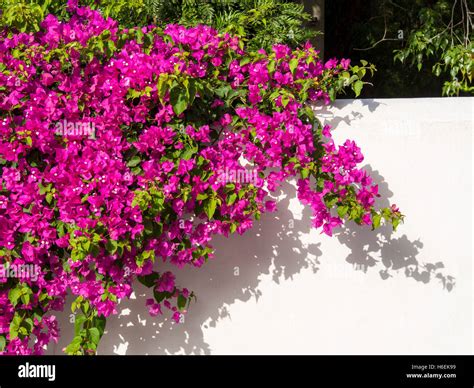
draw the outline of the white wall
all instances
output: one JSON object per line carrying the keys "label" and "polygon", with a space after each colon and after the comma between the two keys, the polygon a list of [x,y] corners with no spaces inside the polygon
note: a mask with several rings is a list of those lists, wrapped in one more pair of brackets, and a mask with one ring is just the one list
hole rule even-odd
{"label": "white wall", "polygon": [[[256,227],[244,236],[216,240],[217,258],[202,269],[175,270],[179,283],[193,290],[199,299],[192,306],[184,324],[175,326],[165,318],[150,318],[144,308],[145,288],[139,288],[135,299],[120,303],[121,315],[110,319],[99,350],[101,354],[165,354],[169,353],[248,354],[471,354],[473,350],[472,196],[472,162],[473,98],[438,99],[339,100],[329,109],[317,109],[319,114],[336,126],[335,137],[340,143],[347,138],[356,139],[366,158],[364,164],[372,171],[384,197],[397,204],[406,216],[406,221],[395,234],[384,228],[377,233],[351,225],[341,230],[336,237],[330,238],[310,229],[310,212],[300,206],[291,184],[285,187],[278,213],[266,215]],[[64,339],[50,351],[59,354],[70,337],[72,327],[64,313],[63,326]],[[437,263],[445,268],[430,274],[423,265],[433,266]],[[415,268],[414,276],[407,276],[406,271]],[[235,276],[235,267],[239,267],[239,276]]]}

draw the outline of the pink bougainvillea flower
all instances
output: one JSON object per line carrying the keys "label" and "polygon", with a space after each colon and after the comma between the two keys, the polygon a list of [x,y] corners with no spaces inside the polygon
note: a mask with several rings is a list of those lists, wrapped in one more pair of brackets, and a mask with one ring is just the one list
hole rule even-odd
{"label": "pink bougainvillea flower", "polygon": [[117,313],[119,300],[130,297],[138,281],[150,289],[154,299],[147,299],[146,306],[153,317],[168,311],[176,323],[182,322],[194,293],[179,287],[179,271],[163,270],[163,262],[172,268],[201,267],[215,257],[211,242],[216,235],[242,234],[250,230],[263,213],[276,211],[278,191],[284,181],[296,179],[298,199],[312,211],[312,225],[330,236],[347,220],[376,227],[382,218],[395,226],[404,218],[395,206],[377,210],[378,188],[366,171],[358,167],[364,158],[358,145],[349,139],[340,146],[334,142],[329,126],[320,127],[313,116],[338,88],[340,73],[352,72],[349,59],[322,61],[309,43],[295,50],[278,43],[269,51],[250,52],[238,38],[203,25],[190,28],[172,24],[163,29],[153,26],[123,29],[116,21],[70,0],[67,9],[69,17],[63,21],[52,15],[45,16],[37,33],[24,33],[2,28],[0,39],[0,269],[13,265],[26,270],[20,277],[0,272],[0,327],[2,354],[41,354],[51,341],[57,342],[60,333],[55,313],[64,309],[69,294],[73,297],[73,311],[88,318],[78,321],[78,335],[65,350],[69,354],[94,354],[107,318]]}

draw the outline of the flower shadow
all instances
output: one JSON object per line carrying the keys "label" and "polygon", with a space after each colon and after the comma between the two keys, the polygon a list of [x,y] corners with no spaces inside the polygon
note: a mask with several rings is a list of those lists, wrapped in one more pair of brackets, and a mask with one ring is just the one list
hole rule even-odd
{"label": "flower shadow", "polygon": [[290,199],[296,197],[296,189],[289,184],[283,186],[280,194],[287,194],[279,202],[279,212],[264,214],[251,231],[243,235],[234,235],[229,238],[218,236],[213,241],[217,257],[211,260],[201,268],[188,268],[178,269],[165,264],[160,265],[161,270],[170,269],[175,273],[178,284],[194,291],[197,297],[196,301],[191,303],[190,309],[182,324],[174,324],[165,312],[163,318],[152,318],[148,316],[144,306],[146,298],[150,297],[150,291],[138,284],[136,290],[136,299],[125,300],[119,305],[121,312],[119,316],[112,317],[107,324],[107,333],[102,340],[98,353],[105,354],[123,353],[130,354],[209,354],[213,351],[204,340],[204,330],[209,327],[215,327],[218,321],[230,317],[228,307],[236,301],[247,301],[254,297],[257,301],[261,295],[259,288],[260,276],[270,274],[274,282],[290,279],[305,268],[317,273],[318,259],[322,253],[319,248],[320,243],[303,244],[299,235],[309,233],[311,226],[309,209],[305,209],[300,220],[296,219],[289,209]]}
{"label": "flower shadow", "polygon": [[[410,240],[406,234],[396,238],[391,226],[385,225],[375,231],[361,227],[351,222],[334,234],[341,243],[350,249],[350,254],[346,257],[346,261],[352,264],[358,269],[366,272],[370,269],[377,269],[382,279],[386,280],[401,272],[419,282],[428,283],[434,279],[438,280],[447,291],[451,291],[455,284],[455,277],[443,273],[444,266],[443,262],[429,263],[422,262],[417,258],[424,244],[419,240]],[[388,199],[393,196],[387,183],[378,171],[372,169],[371,165],[366,165],[365,168],[379,187],[379,192],[381,196],[377,202],[380,207],[390,206]],[[402,224],[399,228],[403,228]]]}
{"label": "flower shadow", "polygon": [[[145,307],[145,300],[150,297],[150,291],[137,282],[133,297],[122,301],[118,306],[119,314],[108,319],[106,333],[102,339],[98,350],[98,354],[210,354],[214,351],[205,340],[205,331],[210,327],[215,327],[220,320],[232,319],[228,307],[237,301],[258,300],[262,293],[259,286],[262,276],[270,275],[275,283],[290,279],[305,269],[317,273],[320,264],[318,259],[323,255],[321,241],[303,243],[302,235],[308,235],[311,228],[311,211],[306,207],[298,217],[290,209],[290,201],[296,197],[295,187],[286,183],[281,189],[278,212],[264,214],[252,230],[242,236],[236,235],[226,238],[219,236],[213,241],[217,257],[200,268],[188,268],[178,269],[166,263],[159,264],[160,270],[173,270],[176,275],[178,285],[189,288],[196,294],[197,300],[192,303],[183,323],[175,324],[165,312],[163,317],[150,317]],[[383,280],[402,274],[424,284],[436,279],[450,292],[455,283],[453,277],[442,274],[443,263],[421,263],[417,258],[424,244],[419,240],[410,240],[405,234],[397,238],[390,228],[385,226],[373,231],[368,228],[349,223],[336,232],[334,237],[350,251],[345,259],[356,270],[377,270]],[[368,165],[364,166],[379,185],[380,199],[378,206],[389,206],[389,199],[393,195],[384,179],[378,172]],[[62,317],[62,336],[58,345],[54,346],[53,352],[59,355],[73,335],[73,323],[63,324],[69,316],[66,311]]]}

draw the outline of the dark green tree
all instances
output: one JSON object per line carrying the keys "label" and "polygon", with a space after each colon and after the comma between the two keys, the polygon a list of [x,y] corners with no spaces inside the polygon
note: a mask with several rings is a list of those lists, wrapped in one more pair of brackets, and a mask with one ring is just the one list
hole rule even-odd
{"label": "dark green tree", "polygon": [[[116,19],[124,27],[153,24],[162,25],[172,23],[177,23],[187,26],[194,26],[198,24],[206,24],[214,27],[221,32],[227,32],[240,36],[250,49],[256,49],[262,48],[269,49],[274,43],[282,43],[295,47],[314,37],[318,33],[312,28],[305,25],[311,18],[302,5],[290,0],[106,0],[80,0],[79,3],[101,11],[104,16]],[[67,18],[66,6],[68,0],[0,0],[0,8],[2,12],[0,19],[0,26],[12,27],[20,31],[38,31],[41,20],[50,12],[61,19]]]}
{"label": "dark green tree", "polygon": [[363,57],[376,64],[379,71],[374,81],[380,97],[403,97],[431,95],[458,95],[474,93],[472,82],[474,69],[473,24],[472,18],[474,7],[473,0],[333,0],[326,3],[326,45],[329,49],[329,55],[346,56],[356,59]]}
{"label": "dark green tree", "polygon": [[294,47],[315,36],[317,32],[304,26],[311,19],[310,15],[304,12],[304,6],[289,0],[160,0],[149,0],[153,17],[159,23],[177,23],[187,26],[193,26],[199,24],[211,25],[220,31],[232,33],[244,38],[250,48],[269,48],[276,43],[283,43]]}

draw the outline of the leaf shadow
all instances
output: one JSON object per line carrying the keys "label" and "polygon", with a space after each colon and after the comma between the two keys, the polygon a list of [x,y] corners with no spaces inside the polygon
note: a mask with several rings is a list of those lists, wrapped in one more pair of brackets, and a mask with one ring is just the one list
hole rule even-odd
{"label": "leaf shadow", "polygon": [[[198,299],[192,303],[183,323],[175,324],[166,313],[161,317],[150,317],[145,307],[145,301],[152,293],[137,282],[133,297],[120,302],[118,308],[119,314],[108,319],[106,330],[98,349],[98,354],[211,354],[213,350],[205,339],[205,330],[215,326],[222,320],[232,318],[228,307],[237,301],[247,302],[253,298],[257,301],[262,294],[259,285],[262,275],[270,275],[275,283],[290,279],[303,270],[309,270],[316,274],[319,268],[319,259],[323,255],[320,242],[303,243],[302,235],[307,235],[311,228],[311,212],[306,206],[299,217],[290,210],[290,201],[296,197],[295,186],[285,183],[281,188],[277,212],[264,214],[249,232],[243,235],[234,235],[229,238],[217,236],[213,242],[217,256],[200,268],[188,268],[178,269],[166,263],[159,264],[159,270],[173,270],[177,278],[177,283],[193,291]],[[356,270],[377,270],[384,281],[401,273],[425,285],[436,278],[448,292],[454,287],[455,278],[443,274],[443,262],[421,263],[417,258],[424,244],[419,240],[411,240],[405,234],[398,238],[386,225],[374,231],[348,222],[335,233],[335,238],[350,251],[345,259]],[[380,198],[378,206],[387,206],[393,194],[379,172],[368,165],[364,167],[379,185]],[[63,312],[60,319],[62,323],[62,335],[59,344],[53,346],[52,353],[59,354],[72,338],[73,324],[63,324],[69,317],[68,312]]]}
{"label": "leaf shadow", "polygon": [[[358,269],[366,272],[370,269],[377,269],[382,279],[386,280],[402,272],[407,276],[419,282],[426,284],[436,278],[445,290],[451,291],[455,284],[455,278],[450,275],[445,275],[443,262],[428,263],[422,262],[417,258],[423,247],[423,243],[420,239],[412,240],[405,234],[398,238],[390,226],[385,225],[374,231],[367,228],[362,228],[351,221],[335,233],[336,238],[344,245],[350,249],[350,254],[346,257],[346,261],[352,264]],[[377,201],[378,206],[383,207],[390,206],[389,200],[393,195],[387,183],[377,170],[373,169],[369,164],[363,167],[378,185],[380,197]],[[402,223],[398,228],[404,228]]]}

